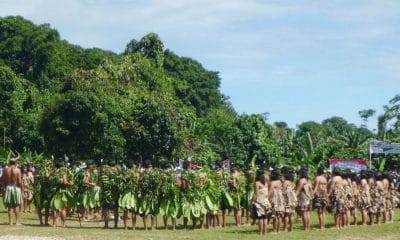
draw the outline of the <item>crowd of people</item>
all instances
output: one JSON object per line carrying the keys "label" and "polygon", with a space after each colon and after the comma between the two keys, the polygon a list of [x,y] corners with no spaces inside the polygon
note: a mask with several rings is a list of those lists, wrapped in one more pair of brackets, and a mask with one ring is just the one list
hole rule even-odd
{"label": "crowd of people", "polygon": [[[357,224],[360,215],[362,225],[369,225],[392,222],[394,217],[394,209],[399,203],[399,192],[392,178],[393,174],[369,170],[357,172],[335,168],[331,170],[320,168],[313,174],[306,165],[296,170],[290,166],[273,169],[250,169],[242,170],[235,167],[225,168],[217,164],[210,167],[194,167],[187,162],[177,168],[167,164],[164,168],[154,168],[150,163],[144,168],[139,168],[131,164],[121,166],[112,163],[99,166],[91,165],[75,169],[66,167],[59,163],[50,163],[35,170],[28,166],[19,166],[16,158],[12,158],[9,163],[2,171],[2,183],[4,187],[3,201],[8,210],[9,224],[20,224],[20,208],[30,213],[32,201],[35,206],[40,225],[66,226],[67,215],[72,214],[78,217],[80,222],[95,219],[104,221],[104,228],[108,228],[111,219],[117,229],[119,220],[123,220],[124,229],[128,229],[128,219],[132,221],[131,229],[136,229],[136,218],[141,216],[145,229],[156,229],[158,216],[162,217],[165,229],[169,226],[175,230],[179,218],[183,218],[183,228],[188,228],[188,223],[192,220],[192,228],[207,228],[225,227],[228,213],[233,213],[236,226],[258,223],[258,234],[265,234],[271,222],[273,233],[292,231],[296,214],[301,218],[304,230],[309,231],[311,227],[311,211],[317,211],[320,229],[325,230],[327,213],[331,213],[334,217],[336,228],[345,228]],[[16,221],[11,221],[14,212]],[[172,225],[167,225],[170,218]]]}

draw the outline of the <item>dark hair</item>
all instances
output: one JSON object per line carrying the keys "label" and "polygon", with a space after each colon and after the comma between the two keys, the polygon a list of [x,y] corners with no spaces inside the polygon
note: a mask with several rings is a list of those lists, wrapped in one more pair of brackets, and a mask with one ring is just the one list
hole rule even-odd
{"label": "dark hair", "polygon": [[58,161],[56,161],[54,165],[56,169],[57,168],[62,168],[63,166],[62,162]]}
{"label": "dark hair", "polygon": [[350,176],[351,180],[357,183],[360,183],[360,179],[361,180],[359,176],[355,173],[352,173]]}
{"label": "dark hair", "polygon": [[309,167],[307,166],[303,166],[299,171],[298,173],[300,178],[307,178],[308,180],[309,176]]}
{"label": "dark hair", "polygon": [[271,172],[271,180],[273,181],[280,180],[281,176],[281,171],[278,169],[274,170]]}
{"label": "dark hair", "polygon": [[256,181],[260,181],[264,186],[265,184],[265,179],[264,170],[259,169],[258,171],[257,169],[256,177]]}
{"label": "dark hair", "polygon": [[283,167],[282,170],[283,175],[285,179],[293,182],[295,177],[295,172],[293,168],[289,167]]}
{"label": "dark hair", "polygon": [[362,170],[362,172],[361,170],[359,175],[361,180],[364,179],[368,179],[368,176],[366,175],[368,175],[366,170]]}
{"label": "dark hair", "polygon": [[317,175],[321,175],[324,174],[324,168],[323,167],[319,167],[317,170]]}
{"label": "dark hair", "polygon": [[188,170],[190,166],[190,162],[187,160],[185,160],[182,165],[182,166],[184,170]]}
{"label": "dark hair", "polygon": [[383,180],[384,177],[383,176],[381,172],[376,172],[374,176],[375,176],[375,179],[379,181]]}
{"label": "dark hair", "polygon": [[394,182],[393,181],[393,178],[389,173],[385,172],[382,174],[384,179],[385,177],[389,182],[390,183]]}
{"label": "dark hair", "polygon": [[335,166],[332,170],[332,174],[333,176],[337,176],[341,175],[341,171],[340,168],[336,167]]}

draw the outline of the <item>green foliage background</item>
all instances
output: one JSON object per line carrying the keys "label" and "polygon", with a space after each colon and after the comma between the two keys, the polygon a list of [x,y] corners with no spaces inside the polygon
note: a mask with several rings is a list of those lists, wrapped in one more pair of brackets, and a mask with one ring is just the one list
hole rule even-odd
{"label": "green foliage background", "polygon": [[[320,123],[310,121],[299,124],[296,129],[290,129],[284,121],[270,124],[263,114],[237,114],[226,97],[220,91],[220,78],[218,72],[205,69],[200,63],[190,58],[178,56],[166,48],[156,33],[150,33],[139,40],[131,39],[123,53],[119,54],[99,49],[85,49],[61,39],[60,34],[48,24],[37,25],[21,17],[2,17],[0,21],[0,126],[3,143],[0,152],[0,161],[4,163],[10,158],[10,149],[22,152],[26,162],[36,162],[54,155],[56,160],[64,159],[64,154],[73,162],[84,161],[98,163],[102,160],[121,163],[132,162],[138,164],[150,161],[157,166],[189,157],[200,164],[210,164],[218,160],[231,159],[234,164],[249,168],[253,159],[257,165],[296,165],[327,166],[327,158],[368,158],[368,145],[371,140],[400,141],[400,95],[395,96],[384,108],[384,114],[378,116],[378,131],[374,133],[365,128],[366,124],[356,126],[339,117],[332,117]],[[375,114],[375,110],[368,109],[358,112],[365,123]],[[391,157],[388,163],[393,165],[398,159]]]}

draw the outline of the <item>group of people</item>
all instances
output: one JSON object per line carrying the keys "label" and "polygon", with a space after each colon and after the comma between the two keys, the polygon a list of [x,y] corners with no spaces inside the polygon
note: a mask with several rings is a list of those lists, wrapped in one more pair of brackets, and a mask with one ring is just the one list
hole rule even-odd
{"label": "group of people", "polygon": [[31,212],[31,207],[33,199],[33,192],[34,176],[32,167],[26,166],[21,168],[17,165],[17,161],[19,158],[19,154],[18,157],[12,158],[11,159],[8,166],[4,167],[5,168],[1,167],[1,172],[0,176],[1,182],[1,192],[3,197],[4,205],[8,208],[8,212],[9,224],[12,225],[11,218],[13,211],[15,215],[15,220],[14,224],[20,225],[20,211],[22,206],[22,212]]}
{"label": "group of people", "polygon": [[145,168],[139,168],[131,164],[120,166],[112,163],[100,166],[91,165],[80,169],[67,168],[59,163],[54,164],[50,162],[36,170],[34,175],[29,167],[22,171],[13,157],[9,164],[3,171],[2,181],[4,187],[3,202],[8,209],[9,223],[12,224],[11,216],[14,211],[16,218],[15,224],[20,224],[19,209],[23,204],[25,210],[30,211],[30,203],[33,199],[41,225],[59,225],[58,220],[61,219],[61,226],[66,226],[67,216],[73,214],[78,217],[80,222],[98,219],[104,221],[104,228],[108,228],[112,218],[116,229],[121,218],[124,228],[128,229],[128,219],[132,220],[132,229],[136,229],[136,221],[138,216],[143,219],[144,230],[157,228],[157,216],[161,216],[166,229],[170,218],[172,230],[176,228],[178,218],[183,218],[183,228],[188,228],[188,222],[192,220],[193,228],[206,228],[225,227],[228,213],[233,213],[236,226],[242,226],[242,214],[245,215],[245,224],[255,224],[258,219],[258,234],[265,234],[270,222],[274,233],[282,231],[292,231],[296,213],[302,219],[304,230],[311,230],[311,211],[315,210],[318,215],[320,230],[326,229],[326,212],[334,214],[336,228],[344,228],[350,226],[352,217],[353,226],[358,224],[357,216],[361,215],[361,225],[387,223],[393,221],[394,209],[399,203],[398,191],[389,174],[369,170],[356,173],[334,168],[331,172],[320,167],[313,178],[309,168],[305,167],[296,170],[290,167],[284,167],[266,170],[262,169],[248,169],[243,171],[235,167],[227,169],[217,165],[193,169],[186,161],[181,168],[175,168],[171,165],[167,165],[162,169],[147,164]]}
{"label": "group of people", "polygon": [[394,208],[398,206],[399,202],[399,192],[389,174],[384,173],[377,171],[363,171],[356,173],[349,170],[341,170],[337,168],[332,169],[332,172],[326,171],[322,168],[318,168],[315,180],[311,180],[309,169],[305,166],[298,171],[298,177],[297,184],[294,183],[295,173],[293,169],[285,167],[281,169],[273,170],[268,178],[264,175],[264,171],[257,172],[255,194],[256,198],[254,206],[259,223],[259,234],[265,234],[267,225],[269,220],[273,220],[273,232],[278,234],[282,221],[284,231],[291,231],[293,226],[293,215],[296,213],[301,217],[305,231],[311,230],[311,221],[310,212],[315,209],[318,215],[320,229],[324,231],[326,224],[326,212],[330,213],[334,215],[335,223],[335,228],[345,228],[351,226],[351,217],[354,227],[358,224],[358,215],[361,215],[361,221],[362,225],[372,224],[388,223],[393,221],[394,213]]}

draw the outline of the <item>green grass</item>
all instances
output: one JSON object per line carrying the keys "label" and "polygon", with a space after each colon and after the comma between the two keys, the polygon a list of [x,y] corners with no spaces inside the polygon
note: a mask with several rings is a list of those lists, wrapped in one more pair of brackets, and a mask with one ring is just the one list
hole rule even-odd
{"label": "green grass", "polygon": [[[273,235],[269,233],[265,236],[257,236],[257,226],[245,226],[238,228],[233,225],[233,216],[228,217],[229,223],[229,227],[209,230],[187,230],[179,229],[175,231],[169,230],[159,229],[155,231],[144,231],[141,219],[138,219],[138,226],[137,230],[130,230],[126,231],[122,228],[123,224],[121,220],[119,224],[120,229],[101,229],[103,222],[84,222],[80,228],[78,219],[74,217],[68,219],[66,228],[56,227],[58,228],[39,226],[37,217],[34,213],[29,213],[22,214],[22,226],[8,226],[7,214],[1,203],[0,205],[0,233],[1,239],[7,239],[7,236],[13,236],[16,238],[24,238],[28,239],[34,236],[41,237],[47,237],[59,239],[94,239],[98,240],[103,239],[171,239],[175,240],[184,239],[204,239],[208,240],[219,239],[282,239],[286,240],[295,239],[309,239],[313,240],[321,239],[325,240],[332,239],[343,239],[347,240],[360,239],[377,239],[394,240],[400,239],[400,211],[396,209],[395,222],[390,224],[369,226],[363,227],[361,226],[338,230],[333,228],[333,219],[332,215],[328,215],[328,229],[321,231],[317,230],[318,222],[315,213],[312,216],[313,230],[309,232],[305,232],[301,230],[301,223],[300,219],[297,220],[294,231],[289,233],[283,232],[277,235]],[[178,219],[178,227],[182,228],[182,221]],[[161,218],[158,225],[162,225]],[[269,231],[273,227],[269,224]]]}

